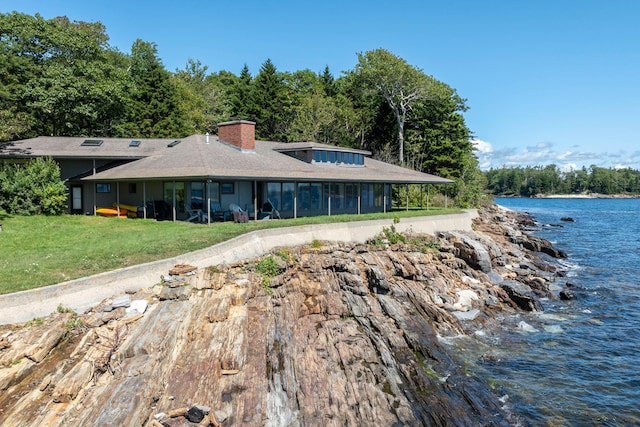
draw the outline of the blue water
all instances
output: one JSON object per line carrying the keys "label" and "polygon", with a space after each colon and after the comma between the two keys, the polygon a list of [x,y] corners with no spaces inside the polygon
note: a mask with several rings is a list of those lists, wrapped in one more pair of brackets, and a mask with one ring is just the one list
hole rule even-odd
{"label": "blue water", "polygon": [[[489,382],[504,399],[532,425],[569,426],[623,426],[640,425],[640,199],[499,199],[495,201],[504,207],[532,214],[541,225],[532,233],[548,239],[569,255],[565,264],[569,276],[557,279],[557,285],[575,284],[576,299],[571,301],[543,300],[544,314],[519,314],[502,318],[498,329],[479,330],[472,338],[456,344],[469,369]],[[523,322],[534,328],[536,332],[525,332],[517,326]],[[561,222],[561,217],[572,217],[576,222]]]}

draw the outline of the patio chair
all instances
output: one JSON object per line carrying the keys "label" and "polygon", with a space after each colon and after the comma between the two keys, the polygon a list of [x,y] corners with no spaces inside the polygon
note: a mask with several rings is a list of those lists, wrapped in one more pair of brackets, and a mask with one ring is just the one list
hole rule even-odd
{"label": "patio chair", "polygon": [[189,216],[185,221],[190,222],[196,220],[199,222],[201,221],[202,213],[201,209],[197,209],[185,207],[186,210]]}
{"label": "patio chair", "polygon": [[264,203],[259,215],[259,219],[272,219],[276,218],[279,219],[281,218],[279,213],[273,204],[269,199],[266,200],[268,201]]}
{"label": "patio chair", "polygon": [[247,212],[241,209],[239,205],[233,204],[229,204],[229,208],[233,215],[234,222],[242,223],[246,223],[249,221],[249,217]]}
{"label": "patio chair", "polygon": [[[210,214],[211,218],[210,219],[212,222],[217,221],[226,221],[230,212],[231,211],[223,211],[219,202],[211,201],[210,204]],[[209,222],[206,210],[202,215],[203,219],[203,222]]]}

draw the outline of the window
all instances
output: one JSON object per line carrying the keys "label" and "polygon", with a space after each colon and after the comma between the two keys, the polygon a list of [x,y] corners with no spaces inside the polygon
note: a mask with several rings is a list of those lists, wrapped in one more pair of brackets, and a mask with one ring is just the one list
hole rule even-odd
{"label": "window", "polygon": [[97,183],[96,186],[96,192],[99,193],[110,193],[111,191],[111,185],[108,183]]}
{"label": "window", "polygon": [[141,141],[139,140],[133,140],[129,142],[129,147],[139,147],[141,145]]}
{"label": "window", "polygon": [[128,192],[132,194],[138,193],[137,192],[137,184],[135,183],[129,183],[128,186]]}
{"label": "window", "polygon": [[232,182],[225,182],[220,184],[220,188],[221,194],[234,194],[234,183]]}
{"label": "window", "polygon": [[364,208],[369,208],[374,206],[374,199],[373,184],[361,184],[361,206]]}
{"label": "window", "polygon": [[281,184],[278,182],[268,182],[267,185],[267,197],[275,209],[281,209]]}
{"label": "window", "polygon": [[383,199],[384,193],[383,195],[384,188],[383,184],[374,184],[374,192],[375,202],[374,206],[378,207],[382,207],[383,205]]}
{"label": "window", "polygon": [[174,147],[179,144],[180,144],[181,140],[174,140],[174,141],[168,144],[167,147]]}
{"label": "window", "polygon": [[299,183],[298,186],[298,197],[297,195],[298,210],[308,210],[310,207],[310,184],[306,183]]}
{"label": "window", "polygon": [[345,186],[345,208],[357,208],[357,184],[346,183]]}
{"label": "window", "polygon": [[[185,182],[164,182],[164,201],[171,206],[175,205],[177,213],[185,213]],[[175,194],[175,200],[173,199]]]}
{"label": "window", "polygon": [[194,209],[203,209],[205,206],[204,200],[205,186],[205,182],[191,182],[191,207]]}
{"label": "window", "polygon": [[282,183],[282,210],[286,211],[289,210],[293,211],[294,195],[295,187],[294,183],[290,183],[284,182],[286,183]]}
{"label": "window", "polygon": [[101,146],[103,142],[103,140],[86,140],[81,143],[81,146],[90,146],[94,147]]}
{"label": "window", "polygon": [[311,204],[311,209],[318,210],[322,208],[322,196],[321,198],[322,190],[322,184],[318,183],[312,183],[310,188]]}

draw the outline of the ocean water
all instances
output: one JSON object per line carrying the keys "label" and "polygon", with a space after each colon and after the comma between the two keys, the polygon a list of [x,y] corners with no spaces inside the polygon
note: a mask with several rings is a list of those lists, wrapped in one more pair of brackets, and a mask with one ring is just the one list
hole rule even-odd
{"label": "ocean water", "polygon": [[[568,259],[563,261],[568,276],[556,280],[558,287],[571,282],[577,298],[571,301],[543,300],[544,313],[515,315],[502,318],[498,326],[477,331],[472,337],[447,340],[470,371],[488,381],[501,398],[532,426],[640,426],[640,199],[510,199],[500,198],[495,201],[500,205],[514,210],[531,213],[540,224],[532,233],[550,240],[555,246],[568,254]],[[576,222],[562,222],[561,217],[572,217]]]}

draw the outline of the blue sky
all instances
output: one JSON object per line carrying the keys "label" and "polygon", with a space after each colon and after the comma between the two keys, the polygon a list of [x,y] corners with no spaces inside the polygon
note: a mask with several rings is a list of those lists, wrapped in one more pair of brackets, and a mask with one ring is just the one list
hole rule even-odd
{"label": "blue sky", "polygon": [[464,113],[467,124],[476,137],[481,168],[554,164],[566,169],[594,166],[640,168],[640,1],[632,0],[529,0],[454,0],[450,1],[408,0],[403,2],[330,0],[319,1],[176,1],[0,0],[0,12],[40,13],[45,19],[66,15],[70,20],[97,21],[104,23],[111,45],[126,53],[137,38],[157,44],[159,54],[167,70],[183,69],[189,58],[202,61],[212,71],[227,70],[238,74],[246,62],[253,76],[268,57],[280,71],[312,70],[320,73],[327,64],[335,77],[356,66],[356,53],[383,47],[458,91],[471,109]]}

